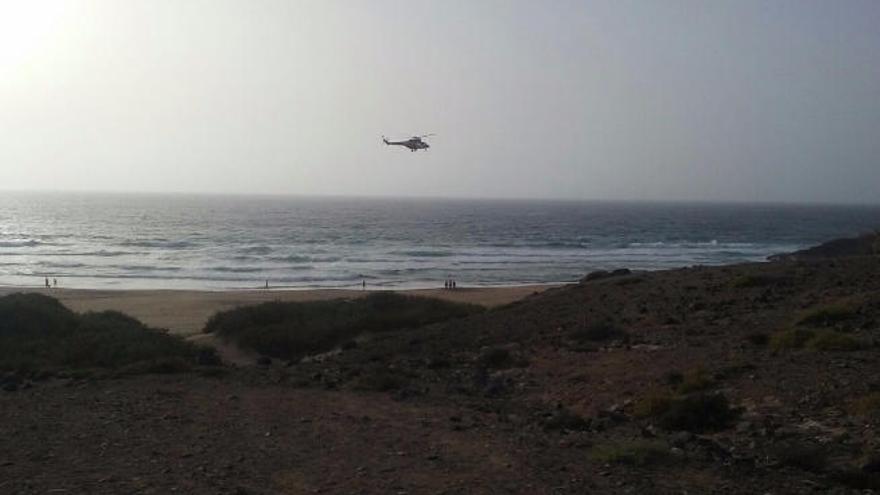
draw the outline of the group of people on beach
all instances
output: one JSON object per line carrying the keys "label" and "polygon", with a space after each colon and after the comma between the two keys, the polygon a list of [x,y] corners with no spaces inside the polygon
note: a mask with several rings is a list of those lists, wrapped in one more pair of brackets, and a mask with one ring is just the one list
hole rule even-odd
{"label": "group of people on beach", "polygon": [[453,278],[448,278],[445,282],[445,289],[448,290],[455,290],[457,287],[456,282]]}
{"label": "group of people on beach", "polygon": [[45,286],[46,288],[55,287],[58,285],[57,278],[53,278],[52,281],[52,285],[50,285],[50,281],[48,277],[46,277],[45,280]]}

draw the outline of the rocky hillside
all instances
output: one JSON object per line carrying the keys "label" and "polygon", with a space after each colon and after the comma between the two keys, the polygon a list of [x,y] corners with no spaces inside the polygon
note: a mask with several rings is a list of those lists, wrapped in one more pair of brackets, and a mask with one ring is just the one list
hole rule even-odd
{"label": "rocky hillside", "polygon": [[880,255],[880,232],[874,232],[853,238],[847,238],[837,239],[809,248],[791,253],[776,255],[770,257],[771,261],[790,260],[810,260],[845,257]]}

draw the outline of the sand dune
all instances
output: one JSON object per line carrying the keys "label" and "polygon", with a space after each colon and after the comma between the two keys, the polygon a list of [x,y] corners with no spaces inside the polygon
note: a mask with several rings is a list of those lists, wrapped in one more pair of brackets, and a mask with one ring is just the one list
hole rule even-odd
{"label": "sand dune", "polygon": [[[163,290],[106,290],[23,288],[1,288],[0,295],[15,292],[39,292],[58,298],[67,306],[78,312],[91,311],[114,310],[128,314],[151,326],[168,329],[175,334],[192,335],[200,332],[209,317],[216,312],[240,306],[270,301],[305,301],[360,297],[371,291],[326,289],[306,290],[193,291]],[[533,285],[529,286],[482,288],[463,288],[452,291],[440,289],[425,289],[400,291],[409,294],[432,297],[493,307],[503,305],[556,286],[550,285]]]}

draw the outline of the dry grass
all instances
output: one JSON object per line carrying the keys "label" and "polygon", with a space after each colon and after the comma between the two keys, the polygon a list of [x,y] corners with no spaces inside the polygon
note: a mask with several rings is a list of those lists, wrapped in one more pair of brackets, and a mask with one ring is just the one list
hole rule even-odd
{"label": "dry grass", "polygon": [[799,328],[795,327],[778,332],[772,336],[770,343],[773,350],[794,349],[805,348],[816,351],[853,351],[865,348],[866,343],[847,334],[831,329],[822,329],[818,330]]}
{"label": "dry grass", "polygon": [[880,413],[880,392],[872,392],[868,394],[852,401],[848,408],[850,413],[857,416],[874,416]]}
{"label": "dry grass", "polygon": [[846,334],[827,329],[818,331],[815,336],[806,343],[807,348],[818,351],[854,351],[864,348],[865,344],[859,340]]}
{"label": "dry grass", "polygon": [[669,410],[671,404],[674,398],[670,392],[659,390],[653,390],[640,399],[635,402],[633,408],[633,414],[637,417],[644,418],[660,416]]}
{"label": "dry grass", "polygon": [[677,391],[682,394],[686,394],[709,389],[715,386],[715,381],[711,375],[702,367],[697,367],[684,373],[681,383],[677,387]]}
{"label": "dry grass", "polygon": [[819,307],[809,311],[801,316],[796,325],[818,328],[831,327],[854,319],[858,317],[858,305],[851,301],[839,302]]}
{"label": "dry grass", "polygon": [[646,466],[660,464],[670,461],[671,455],[668,445],[658,440],[632,440],[628,441],[616,442],[594,446],[590,452],[590,458],[597,462],[622,464],[636,466]]}

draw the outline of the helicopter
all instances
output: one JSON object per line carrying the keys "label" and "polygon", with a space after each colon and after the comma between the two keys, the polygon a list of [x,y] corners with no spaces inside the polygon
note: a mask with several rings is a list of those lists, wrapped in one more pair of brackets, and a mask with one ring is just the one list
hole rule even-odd
{"label": "helicopter", "polygon": [[419,136],[414,136],[407,140],[403,141],[389,141],[383,135],[382,138],[383,142],[387,145],[396,145],[403,146],[414,152],[420,149],[426,150],[431,146],[422,140],[435,134],[426,134]]}

